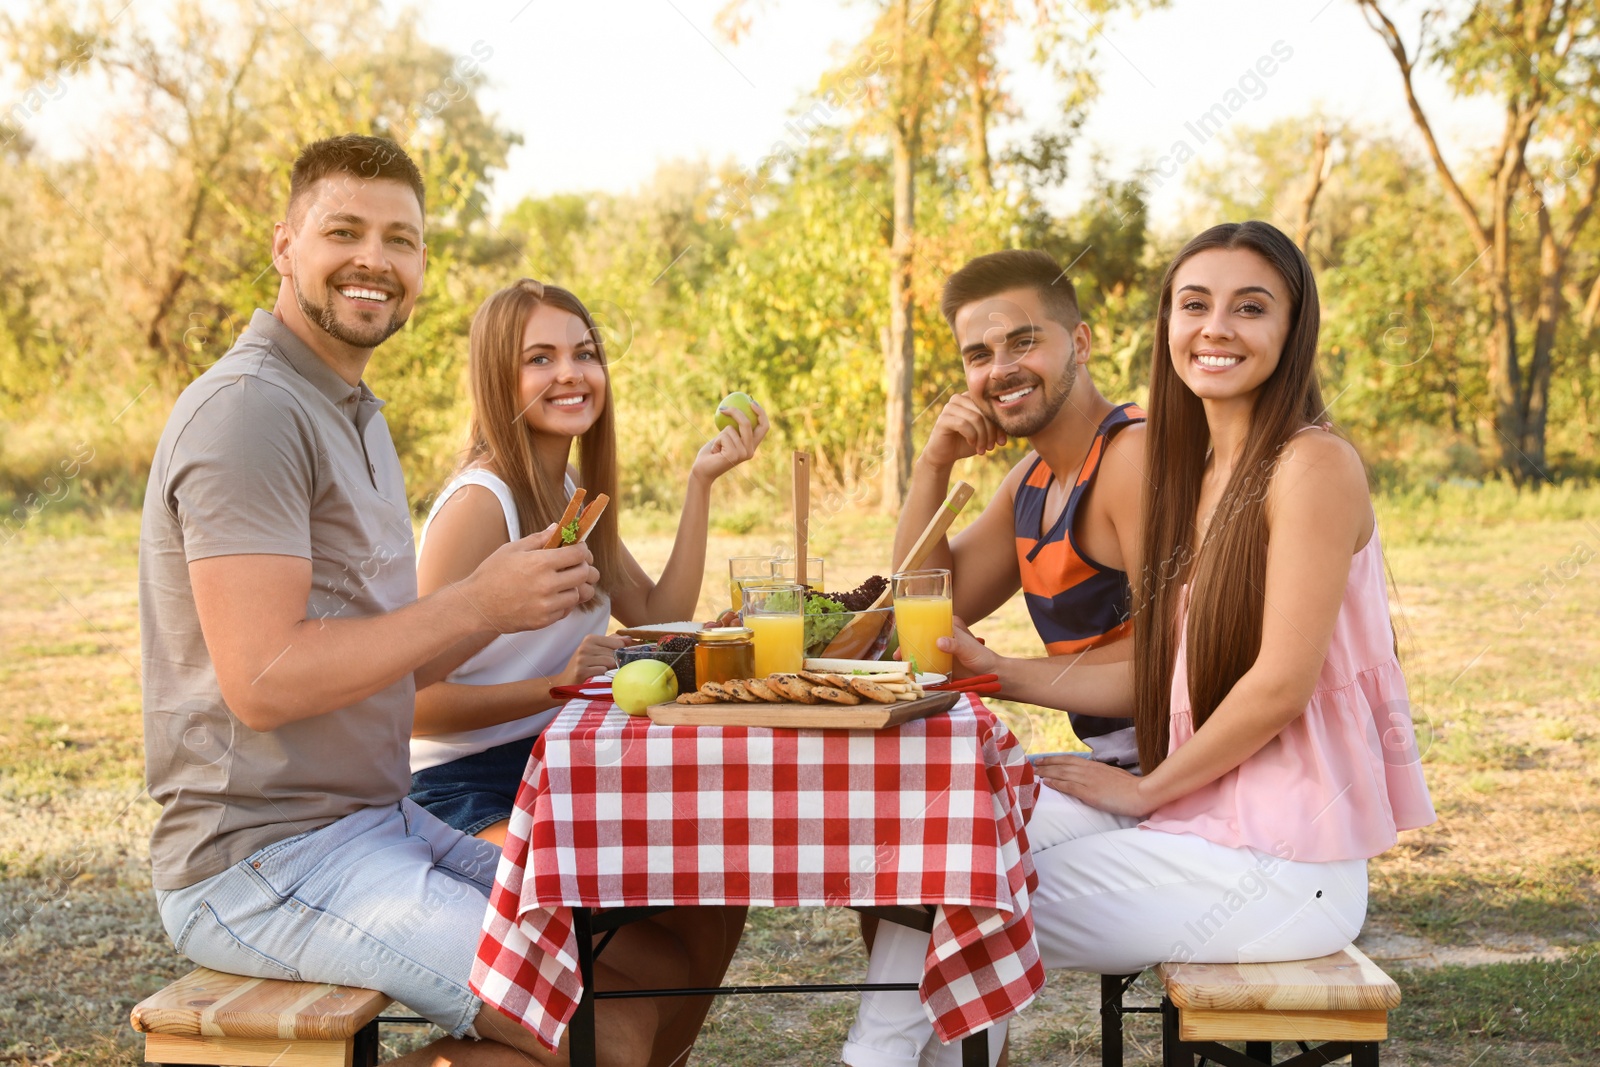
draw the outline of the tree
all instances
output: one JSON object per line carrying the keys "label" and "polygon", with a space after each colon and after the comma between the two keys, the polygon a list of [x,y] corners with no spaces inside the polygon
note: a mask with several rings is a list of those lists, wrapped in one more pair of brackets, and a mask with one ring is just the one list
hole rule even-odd
{"label": "tree", "polygon": [[[391,136],[417,160],[427,191],[430,268],[411,325],[386,346],[368,377],[378,391],[402,402],[391,407],[391,426],[413,486],[424,492],[436,486],[464,420],[460,383],[467,320],[491,279],[480,268],[518,255],[483,219],[488,171],[502,165],[516,140],[479,107],[475,94],[494,46],[480,41],[459,57],[418,38],[411,19],[389,17],[378,0],[331,6],[302,0],[271,5],[174,3],[163,28],[106,7],[45,0],[22,15],[0,17],[6,49],[25,79],[71,78],[71,87],[98,82],[111,102],[79,159],[51,160],[24,149],[12,192],[46,208],[37,226],[47,232],[28,264],[44,283],[13,290],[0,310],[29,324],[34,335],[14,358],[21,380],[36,381],[41,374],[94,376],[109,367],[159,383],[156,397],[181,386],[224,353],[257,306],[270,306],[278,288],[268,252],[272,223],[283,216],[290,165],[303,144],[341,131]],[[12,358],[0,344],[0,389]]]}
{"label": "tree", "polygon": [[[1560,325],[1567,309],[1566,278],[1574,246],[1590,223],[1600,182],[1600,70],[1600,16],[1592,4],[1558,0],[1514,0],[1505,4],[1477,4],[1435,33],[1447,12],[1433,8],[1421,15],[1417,44],[1410,46],[1379,0],[1356,1],[1396,62],[1409,110],[1448,198],[1479,253],[1474,264],[1494,312],[1488,374],[1501,467],[1522,486],[1546,477],[1546,430],[1553,361]],[[1504,107],[1503,131],[1479,190],[1445,157],[1414,88],[1414,71],[1424,62],[1443,69],[1457,93],[1494,95]],[[1523,336],[1529,319],[1533,327],[1531,340]],[[1525,237],[1530,219],[1535,233]]]}
{"label": "tree", "polygon": [[1353,436],[1384,482],[1482,473],[1478,409],[1487,410],[1483,352],[1472,340],[1487,324],[1486,307],[1470,286],[1448,284],[1475,251],[1431,181],[1432,165],[1417,148],[1405,141],[1312,114],[1226,132],[1221,163],[1193,165],[1191,186],[1202,207],[1189,221],[1191,232],[1220,219],[1263,218],[1290,232],[1306,232],[1303,246],[1315,267],[1322,306],[1322,369],[1328,417]]}
{"label": "tree", "polygon": [[[882,334],[886,400],[882,497],[886,506],[897,506],[909,484],[913,455],[919,236],[917,195],[919,176],[942,155],[959,161],[968,203],[994,200],[997,188],[989,145],[992,123],[1010,113],[997,51],[1009,31],[1022,28],[1036,43],[1035,59],[1067,87],[1061,106],[1069,130],[1079,121],[1094,91],[1092,42],[1112,9],[1155,7],[1163,0],[1098,0],[1062,6],[1048,0],[1034,0],[1030,20],[1009,0],[986,0],[960,5],[943,0],[876,0],[877,15],[867,36],[856,45],[846,62],[823,77],[818,91],[834,110],[848,110],[854,118],[849,132],[861,143],[885,145],[889,158],[886,323]],[[723,31],[735,40],[750,27],[744,0],[732,0],[718,19]],[[1058,142],[1046,143],[1047,154],[1059,157]]]}

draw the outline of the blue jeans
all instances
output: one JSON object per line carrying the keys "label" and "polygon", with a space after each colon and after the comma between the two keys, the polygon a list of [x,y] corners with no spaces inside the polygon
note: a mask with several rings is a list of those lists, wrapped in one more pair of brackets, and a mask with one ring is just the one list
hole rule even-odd
{"label": "blue jeans", "polygon": [[447,824],[469,835],[475,835],[497,822],[509,819],[536,736],[504,744],[436,766],[417,771],[412,776],[410,799]]}
{"label": "blue jeans", "polygon": [[322,828],[277,841],[213,877],[180,890],[155,891],[162,922],[176,949],[195,962],[220,971],[257,977],[338,984],[381,990],[457,1037],[468,1035],[481,1003],[467,985],[501,849],[454,830],[406,799],[398,804],[361,810]]}

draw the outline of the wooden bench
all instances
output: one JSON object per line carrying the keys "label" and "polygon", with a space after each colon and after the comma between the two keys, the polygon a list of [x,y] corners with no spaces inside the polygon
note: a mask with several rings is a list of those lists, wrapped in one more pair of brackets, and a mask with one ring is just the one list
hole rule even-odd
{"label": "wooden bench", "polygon": [[201,968],[193,971],[137,1005],[131,1012],[132,1028],[145,1035],[145,1060],[151,1063],[212,1065],[216,1067],[371,1067],[378,1061],[377,1016],[392,1000],[382,993],[360,988],[244,977]]}
{"label": "wooden bench", "polygon": [[[1162,964],[1156,970],[1165,991],[1159,1008],[1126,1007],[1121,1000],[1136,976],[1102,976],[1102,1062],[1105,1067],[1120,1067],[1122,1060],[1121,1015],[1144,1012],[1162,1014],[1163,1067],[1193,1067],[1196,1054],[1221,1067],[1256,1067],[1272,1063],[1273,1042],[1293,1042],[1299,1050],[1276,1067],[1308,1067],[1350,1056],[1353,1067],[1378,1067],[1380,1042],[1387,1038],[1387,1013],[1400,1003],[1400,989],[1379,967],[1353,945],[1337,953],[1315,959],[1261,964]],[[1221,1042],[1244,1042],[1242,1053]]]}

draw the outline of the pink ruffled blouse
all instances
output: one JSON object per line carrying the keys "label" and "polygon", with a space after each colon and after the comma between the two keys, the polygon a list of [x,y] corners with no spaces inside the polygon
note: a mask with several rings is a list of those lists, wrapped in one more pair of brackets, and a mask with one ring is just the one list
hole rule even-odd
{"label": "pink ruffled blouse", "polygon": [[[1429,825],[1436,818],[1422,772],[1405,680],[1394,652],[1382,555],[1376,528],[1367,544],[1353,556],[1346,589],[1317,687],[1304,712],[1240,766],[1203,787],[1162,807],[1140,824],[1143,828],[1172,833],[1191,833],[1228,847],[1250,847],[1298,861],[1321,862],[1375,857],[1394,844],[1399,830]],[[1188,741],[1195,733],[1188,688],[1185,641],[1180,640],[1172,685],[1169,753]],[[1179,625],[1183,628],[1187,613],[1186,599],[1180,610]]]}

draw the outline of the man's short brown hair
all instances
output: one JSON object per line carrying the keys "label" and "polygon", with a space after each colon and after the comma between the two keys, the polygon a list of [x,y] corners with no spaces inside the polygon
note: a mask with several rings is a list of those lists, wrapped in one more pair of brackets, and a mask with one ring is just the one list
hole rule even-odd
{"label": "man's short brown hair", "polygon": [[417,197],[420,210],[425,214],[425,191],[422,178],[416,165],[399,145],[388,139],[364,135],[346,134],[314,142],[305,146],[294,163],[291,173],[288,218],[293,219],[300,201],[318,181],[333,175],[349,175],[358,180],[386,180],[400,182],[409,186]]}
{"label": "man's short brown hair", "polygon": [[1049,317],[1071,330],[1081,319],[1074,287],[1054,258],[1045,252],[1034,250],[1006,250],[975,257],[949,277],[942,291],[941,310],[953,331],[956,315],[963,307],[1006,291],[1022,288],[1035,289]]}

